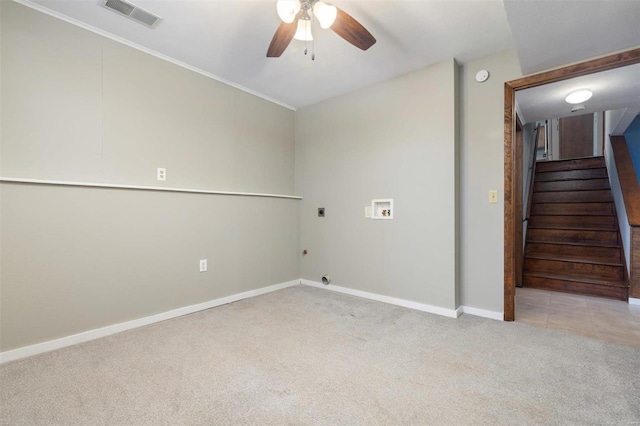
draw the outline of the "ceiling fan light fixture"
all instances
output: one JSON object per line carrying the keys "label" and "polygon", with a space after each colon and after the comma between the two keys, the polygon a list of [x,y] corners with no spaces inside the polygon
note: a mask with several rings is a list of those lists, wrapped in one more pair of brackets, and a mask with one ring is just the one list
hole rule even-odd
{"label": "ceiling fan light fixture", "polygon": [[312,41],[313,37],[311,31],[311,20],[299,19],[297,26],[297,30],[293,38],[297,40],[308,41]]}
{"label": "ceiling fan light fixture", "polygon": [[278,0],[276,6],[277,12],[281,20],[286,23],[292,23],[300,10],[301,9],[301,5],[299,0]]}
{"label": "ceiling fan light fixture", "polygon": [[593,94],[592,90],[586,89],[579,89],[568,94],[564,101],[570,104],[581,104],[591,98]]}
{"label": "ceiling fan light fixture", "polygon": [[317,19],[323,29],[329,28],[335,22],[337,15],[337,8],[321,1],[317,1],[313,8],[313,14]]}
{"label": "ceiling fan light fixture", "polygon": [[313,20],[322,21],[322,27],[330,27],[332,31],[347,42],[363,51],[367,50],[376,43],[376,39],[366,28],[350,15],[341,9],[318,0],[294,0],[293,9],[290,2],[288,8],[284,5],[293,0],[276,0],[277,9],[284,12],[282,17],[287,21],[291,19],[291,15],[295,13],[294,21],[280,23],[268,47],[266,57],[271,58],[280,57],[294,39],[305,41],[304,50],[305,56],[308,52],[310,43],[311,53],[311,59],[314,59],[314,40],[311,28]]}

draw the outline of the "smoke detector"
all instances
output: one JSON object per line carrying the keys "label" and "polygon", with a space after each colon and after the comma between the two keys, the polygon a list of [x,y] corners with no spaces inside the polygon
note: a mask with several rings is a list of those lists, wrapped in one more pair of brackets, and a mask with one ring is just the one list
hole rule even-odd
{"label": "smoke detector", "polygon": [[477,82],[481,83],[486,81],[489,77],[489,71],[483,69],[477,72],[475,78]]}
{"label": "smoke detector", "polygon": [[149,12],[142,8],[124,0],[100,0],[100,5],[105,8],[124,16],[148,27],[153,28],[163,19],[155,14]]}

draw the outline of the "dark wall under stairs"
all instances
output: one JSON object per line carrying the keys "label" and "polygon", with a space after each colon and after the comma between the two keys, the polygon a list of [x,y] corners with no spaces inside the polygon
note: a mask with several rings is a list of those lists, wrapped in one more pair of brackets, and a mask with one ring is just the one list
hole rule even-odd
{"label": "dark wall under stairs", "polygon": [[628,296],[628,283],[621,240],[607,173],[604,157],[587,158],[537,163],[530,217],[526,237],[523,273],[523,286],[549,290],[568,292],[626,300]]}

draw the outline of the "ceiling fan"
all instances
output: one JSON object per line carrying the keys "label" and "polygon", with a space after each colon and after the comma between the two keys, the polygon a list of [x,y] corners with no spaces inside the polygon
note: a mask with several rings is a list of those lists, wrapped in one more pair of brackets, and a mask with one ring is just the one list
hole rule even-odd
{"label": "ceiling fan", "polygon": [[315,18],[323,29],[331,28],[334,32],[347,41],[360,49],[366,50],[377,41],[366,28],[344,11],[334,6],[318,0],[277,0],[276,10],[282,22],[276,31],[267,50],[267,57],[280,57],[294,38],[306,41],[312,41],[311,22]]}

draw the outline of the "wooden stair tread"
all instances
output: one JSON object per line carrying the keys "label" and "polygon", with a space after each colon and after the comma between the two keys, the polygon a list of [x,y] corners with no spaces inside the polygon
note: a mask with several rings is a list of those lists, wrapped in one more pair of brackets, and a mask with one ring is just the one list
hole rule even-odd
{"label": "wooden stair tread", "polygon": [[[551,183],[556,182],[579,181],[585,181],[605,179],[605,177],[601,175],[595,175],[590,177],[582,175],[576,175],[574,176],[563,177],[545,176],[539,176],[539,178],[534,179],[534,183]],[[565,173],[569,171],[562,171],[558,172],[541,172],[541,174],[561,173]],[[593,170],[599,170],[597,169],[590,169]]]}
{"label": "wooden stair tread", "polygon": [[607,166],[603,156],[598,157],[592,157],[568,159],[549,161],[536,161],[536,170],[545,171],[556,171],[580,169],[599,168]]}
{"label": "wooden stair tread", "polygon": [[527,241],[539,241],[564,242],[593,245],[619,245],[620,243],[618,232],[614,230],[582,230],[566,229],[544,228],[533,228],[528,230],[527,235]]}
{"label": "wooden stair tread", "polygon": [[597,168],[581,169],[541,171],[536,170],[536,175],[533,182],[550,182],[555,181],[578,180],[584,180],[608,178],[606,167],[595,167]]}
{"label": "wooden stair tread", "polygon": [[547,162],[537,162],[531,195],[525,248],[522,261],[522,285],[527,287],[627,300],[629,287],[615,206],[611,191],[606,164],[603,157],[589,157]]}
{"label": "wooden stair tread", "polygon": [[566,245],[573,246],[577,246],[598,247],[621,248],[621,244],[594,244],[590,243],[572,242],[558,242],[552,241],[538,240],[527,238],[526,243],[545,244]]}
{"label": "wooden stair tread", "polygon": [[[603,188],[587,188],[585,189],[554,189],[548,190],[534,189],[534,194],[539,193],[560,192],[579,192],[600,191],[604,191],[609,189]],[[558,182],[563,182],[561,181],[555,181]],[[546,182],[543,183],[547,183],[547,180]]]}
{"label": "wooden stair tread", "polygon": [[610,190],[596,190],[584,191],[570,191],[538,192],[534,191],[532,199],[534,203],[608,203],[613,202]]}
{"label": "wooden stair tread", "polygon": [[545,221],[557,221],[567,223],[584,223],[588,222],[594,225],[617,225],[616,216],[611,214],[603,215],[563,215],[537,214],[530,217],[535,217],[536,220]]}
{"label": "wooden stair tread", "polygon": [[581,226],[577,225],[575,226],[563,224],[555,226],[550,224],[538,225],[534,223],[529,222],[528,229],[542,229],[565,230],[586,230],[593,231],[591,230],[598,231],[617,231],[617,229],[613,227],[593,227]]}
{"label": "wooden stair tread", "polygon": [[625,265],[620,262],[610,262],[598,260],[588,260],[575,257],[558,255],[552,254],[547,255],[541,254],[528,254],[524,256],[525,258],[543,260],[557,261],[564,262],[581,263],[599,265],[604,265],[611,266],[622,267]]}
{"label": "wooden stair tread", "polygon": [[605,202],[578,202],[574,203],[568,202],[554,202],[556,203],[540,202],[532,203],[531,208],[531,215],[566,215],[579,216],[584,215],[588,216],[615,215],[614,203],[610,201]]}
{"label": "wooden stair tread", "polygon": [[545,242],[543,243],[527,243],[525,251],[525,256],[557,256],[561,258],[580,258],[586,261],[609,263],[624,263],[623,255],[619,247],[583,246],[569,245]]}
{"label": "wooden stair tread", "polygon": [[534,191],[546,192],[563,191],[572,190],[570,191],[591,190],[599,190],[610,189],[610,186],[608,178],[599,178],[601,179],[578,180],[560,181],[534,182]]}
{"label": "wooden stair tread", "polygon": [[596,205],[607,204],[612,204],[615,202],[612,200],[608,200],[604,201],[577,201],[579,202],[571,201],[558,202],[558,201],[553,202],[549,202],[545,201],[541,202],[540,201],[533,203],[536,204],[556,204],[560,203],[560,204],[564,203],[571,204],[577,204],[575,203],[582,204]]}
{"label": "wooden stair tread", "polygon": [[557,231],[592,231],[613,232],[617,232],[618,230],[612,227],[588,227],[576,225],[574,226],[569,225],[565,225],[551,226],[546,224],[542,225],[534,225],[529,225],[528,229],[543,229]]}
{"label": "wooden stair tread", "polygon": [[629,285],[621,286],[612,285],[608,282],[597,284],[588,283],[583,280],[568,280],[556,277],[561,276],[553,274],[549,277],[534,275],[527,275],[523,276],[523,286],[525,287],[562,292],[610,298],[626,301],[628,297]]}
{"label": "wooden stair tread", "polygon": [[560,214],[552,212],[547,213],[545,212],[539,212],[535,213],[533,212],[532,211],[531,216],[582,216],[587,217],[604,216],[608,217],[615,216],[617,215],[614,213],[608,213],[588,214],[582,214],[578,212],[572,212],[569,214]]}
{"label": "wooden stair tread", "polygon": [[548,279],[576,282],[602,286],[611,287],[627,288],[630,286],[623,281],[615,280],[611,280],[600,278],[596,279],[592,278],[579,277],[568,275],[556,274],[552,273],[530,272],[523,272],[525,273],[522,275]]}

